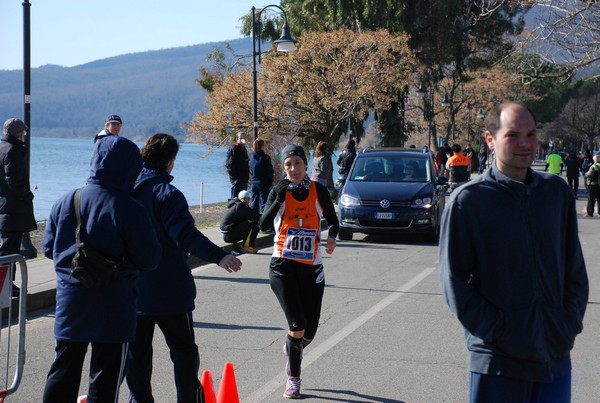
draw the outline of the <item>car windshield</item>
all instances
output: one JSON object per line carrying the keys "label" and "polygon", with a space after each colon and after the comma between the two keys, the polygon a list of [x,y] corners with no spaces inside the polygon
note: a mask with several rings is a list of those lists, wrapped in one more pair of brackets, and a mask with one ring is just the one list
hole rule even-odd
{"label": "car windshield", "polygon": [[426,158],[422,158],[411,156],[365,156],[367,157],[357,159],[350,174],[349,179],[353,181],[399,182],[426,182],[431,181],[430,174],[431,170],[429,165],[430,161]]}

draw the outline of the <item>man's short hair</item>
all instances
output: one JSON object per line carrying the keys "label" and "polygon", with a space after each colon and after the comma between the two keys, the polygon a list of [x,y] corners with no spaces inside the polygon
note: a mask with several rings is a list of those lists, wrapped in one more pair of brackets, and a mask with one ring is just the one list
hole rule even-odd
{"label": "man's short hair", "polygon": [[535,115],[531,109],[524,104],[519,102],[504,102],[496,105],[486,114],[485,119],[485,129],[491,133],[494,138],[501,127],[500,120],[500,116],[503,110],[508,107],[512,105],[517,105],[527,110],[534,119],[534,124],[538,125],[537,124],[537,119]]}

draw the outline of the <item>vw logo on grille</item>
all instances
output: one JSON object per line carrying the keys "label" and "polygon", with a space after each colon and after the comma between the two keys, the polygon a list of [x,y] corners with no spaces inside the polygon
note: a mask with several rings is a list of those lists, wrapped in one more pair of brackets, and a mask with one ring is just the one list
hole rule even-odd
{"label": "vw logo on grille", "polygon": [[381,199],[380,206],[383,208],[387,208],[391,205],[390,204],[389,200],[385,199],[383,199],[382,201]]}

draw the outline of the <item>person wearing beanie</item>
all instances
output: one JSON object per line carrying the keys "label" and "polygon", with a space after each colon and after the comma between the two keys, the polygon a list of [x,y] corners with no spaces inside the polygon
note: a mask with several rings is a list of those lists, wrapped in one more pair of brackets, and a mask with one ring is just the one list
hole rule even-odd
{"label": "person wearing beanie", "polygon": [[[0,177],[0,257],[20,253],[22,236],[24,232],[29,232],[37,229],[33,208],[33,200],[34,196],[30,189],[29,177],[25,161],[25,156],[28,151],[25,144],[25,138],[28,128],[22,120],[12,117],[4,122],[3,131],[4,135],[0,143],[0,158],[2,162]],[[20,291],[17,286],[13,285],[13,296],[19,296]],[[15,269],[13,265],[12,277],[14,281]]]}
{"label": "person wearing beanie", "polygon": [[261,214],[249,207],[251,197],[250,192],[243,190],[239,192],[237,198],[229,200],[227,205],[228,209],[225,213],[220,224],[220,228],[224,241],[232,244],[241,241],[240,252],[256,254],[258,251],[254,246],[259,231],[258,222]]}
{"label": "person wearing beanie", "polygon": [[[288,330],[284,350],[287,357],[286,370],[287,381],[283,396],[291,399],[300,398],[302,352],[314,339],[318,327],[325,282],[321,251],[321,243],[325,243],[325,252],[331,254],[335,250],[339,224],[334,207],[327,188],[317,182],[311,181],[307,174],[308,163],[304,149],[300,145],[289,144],[282,151],[282,160],[285,177],[270,192],[265,210],[260,220],[260,227],[263,231],[274,227],[274,249],[270,264],[269,277],[271,288],[276,296],[288,322]],[[326,240],[321,240],[322,218],[325,218],[329,228]]]}
{"label": "person wearing beanie", "polygon": [[120,116],[112,114],[108,117],[105,122],[105,128],[98,133],[94,138],[94,143],[98,140],[107,136],[114,135],[118,136],[121,130],[122,124],[122,120]]}

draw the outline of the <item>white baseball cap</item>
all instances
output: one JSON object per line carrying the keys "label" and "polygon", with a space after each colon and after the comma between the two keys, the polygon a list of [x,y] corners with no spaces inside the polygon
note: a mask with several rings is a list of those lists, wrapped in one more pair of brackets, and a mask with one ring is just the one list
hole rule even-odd
{"label": "white baseball cap", "polygon": [[250,198],[250,192],[246,191],[247,190],[243,190],[239,192],[238,197],[239,200],[242,200],[246,198]]}

